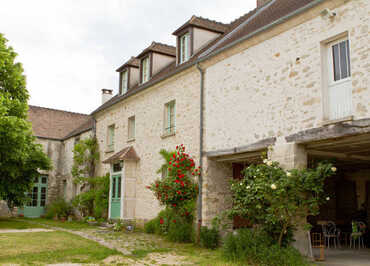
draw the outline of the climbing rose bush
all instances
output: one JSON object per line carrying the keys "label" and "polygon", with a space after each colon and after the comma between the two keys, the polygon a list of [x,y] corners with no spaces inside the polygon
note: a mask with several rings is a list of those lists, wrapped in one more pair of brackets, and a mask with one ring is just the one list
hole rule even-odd
{"label": "climbing rose bush", "polygon": [[200,167],[196,167],[195,163],[192,157],[185,152],[186,147],[182,144],[176,147],[176,151],[172,152],[168,152],[162,151],[161,153],[166,161],[164,167],[167,168],[167,176],[161,179],[158,179],[147,188],[151,190],[159,201],[161,205],[163,205],[173,210],[177,214],[184,216],[192,216],[194,211],[195,203],[198,192],[198,187],[194,179],[200,175]]}
{"label": "climbing rose bush", "polygon": [[301,222],[301,218],[305,218],[308,215],[317,215],[321,204],[330,199],[324,192],[324,185],[325,179],[331,176],[336,172],[336,168],[329,163],[322,163],[313,169],[294,169],[287,171],[280,167],[279,163],[265,159],[263,164],[248,166],[243,172],[243,178],[240,180],[235,180],[231,181],[232,202],[233,206],[229,213],[230,217],[237,216],[241,216],[248,219],[254,224],[258,224],[268,230],[272,229],[278,233],[273,236],[281,247],[283,238],[291,228],[295,228]]}

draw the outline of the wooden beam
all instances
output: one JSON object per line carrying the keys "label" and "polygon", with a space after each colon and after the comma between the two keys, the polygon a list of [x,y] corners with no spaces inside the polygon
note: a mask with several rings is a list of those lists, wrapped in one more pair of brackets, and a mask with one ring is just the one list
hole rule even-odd
{"label": "wooden beam", "polygon": [[215,161],[220,162],[238,162],[242,161],[255,160],[259,158],[261,158],[262,152],[263,151],[259,151],[257,152],[253,152],[241,154],[233,155],[225,157],[224,156],[217,158],[215,158]]}
{"label": "wooden beam", "polygon": [[338,158],[341,159],[352,160],[369,161],[370,163],[370,157],[364,156],[354,155],[350,155],[343,153],[331,152],[316,150],[307,150],[307,153],[310,155],[328,157]]}
{"label": "wooden beam", "polygon": [[263,151],[261,150],[267,149],[268,146],[273,145],[274,145],[276,141],[276,137],[270,138],[264,139],[259,141],[248,145],[236,147],[235,148],[212,151],[204,152],[207,157],[213,158],[217,157],[233,155],[238,154],[250,152]]}
{"label": "wooden beam", "polygon": [[302,144],[307,143],[319,141],[344,137],[370,133],[370,119],[362,119],[360,120],[353,121],[348,124],[338,124],[316,128],[306,130],[290,135],[285,138],[287,142],[294,142],[298,144]]}

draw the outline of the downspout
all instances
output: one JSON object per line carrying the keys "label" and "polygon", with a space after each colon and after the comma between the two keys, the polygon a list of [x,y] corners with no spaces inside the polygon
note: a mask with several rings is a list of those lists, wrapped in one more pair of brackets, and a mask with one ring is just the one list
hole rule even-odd
{"label": "downspout", "polygon": [[200,232],[202,224],[202,195],[203,173],[203,121],[204,93],[204,71],[201,67],[199,63],[197,63],[196,66],[200,73],[200,133],[199,138],[200,136],[199,143],[199,165],[201,170],[198,179],[198,191],[197,210],[198,224],[197,241],[199,244],[200,236]]}

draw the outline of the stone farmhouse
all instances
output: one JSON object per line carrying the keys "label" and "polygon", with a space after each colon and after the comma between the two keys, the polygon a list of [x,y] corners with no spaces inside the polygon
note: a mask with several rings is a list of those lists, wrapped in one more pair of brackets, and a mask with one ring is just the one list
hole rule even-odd
{"label": "stone farmhouse", "polygon": [[[160,149],[172,149],[179,144],[184,144],[203,170],[200,182],[201,187],[197,214],[200,224],[209,225],[213,217],[230,207],[229,180],[241,178],[241,170],[249,164],[260,162],[261,153],[267,151],[270,159],[278,161],[287,169],[308,167],[323,159],[335,159],[338,175],[327,183],[327,191],[335,196],[323,207],[318,217],[308,217],[309,222],[315,227],[319,220],[331,220],[346,227],[357,211],[365,207],[370,215],[370,63],[370,1],[363,0],[257,0],[257,8],[228,24],[194,16],[172,33],[176,39],[176,47],[154,42],[139,54],[131,58],[116,70],[119,82],[119,92],[113,96],[112,90],[102,89],[102,104],[88,116],[37,107],[30,107],[30,117],[35,133],[54,163],[54,170],[48,174],[48,199],[64,194],[70,200],[79,190],[73,185],[70,174],[73,144],[79,138],[94,134],[98,140],[102,162],[97,166],[97,174],[111,173],[109,217],[145,221],[154,217],[161,208],[146,186],[161,176],[157,172],[163,162],[159,153]],[[307,250],[306,233],[298,232],[296,245],[301,250]],[[234,229],[245,225],[245,221],[235,216]]]}

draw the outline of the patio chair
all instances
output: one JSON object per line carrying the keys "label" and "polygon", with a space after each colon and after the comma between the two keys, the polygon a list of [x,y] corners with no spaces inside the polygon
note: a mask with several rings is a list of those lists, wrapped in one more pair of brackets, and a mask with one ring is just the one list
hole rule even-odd
{"label": "patio chair", "polygon": [[364,245],[364,238],[363,236],[366,230],[366,226],[364,222],[358,221],[354,221],[353,224],[352,229],[353,227],[352,232],[350,236],[350,248],[352,248],[352,243],[354,248],[356,247],[356,239],[357,241],[359,250],[362,246],[362,248],[366,247]]}
{"label": "patio chair", "polygon": [[334,222],[330,221],[326,222],[328,223],[322,224],[322,229],[325,241],[325,247],[326,245],[329,249],[330,247],[331,238],[333,240],[333,244],[336,249],[337,245],[340,247],[340,243],[339,239],[340,235],[340,230],[336,228],[336,226]]}

